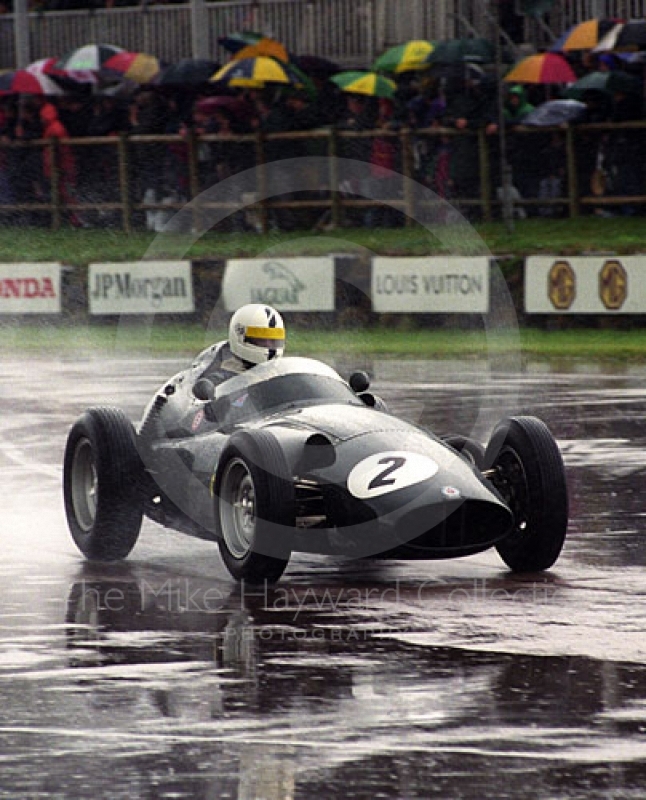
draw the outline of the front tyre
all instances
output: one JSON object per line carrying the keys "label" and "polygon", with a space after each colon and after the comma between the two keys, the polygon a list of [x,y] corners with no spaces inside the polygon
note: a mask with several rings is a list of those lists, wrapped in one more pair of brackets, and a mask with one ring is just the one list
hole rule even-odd
{"label": "front tyre", "polygon": [[143,469],[137,450],[133,425],[119,409],[98,407],[89,409],[74,424],[68,436],[64,459],[63,490],[66,516],[73,539],[82,553],[90,560],[111,561],[125,558],[133,548],[139,535],[143,514],[143,502],[138,490]]}
{"label": "front tyre", "polygon": [[277,581],[285,570],[291,553],[291,536],[295,526],[295,509],[293,481],[283,451],[275,437],[266,430],[234,434],[221,456],[215,479],[215,515],[221,555],[226,567],[235,579],[254,584]]}
{"label": "front tyre", "polygon": [[504,419],[495,428],[485,453],[485,466],[491,470],[489,478],[512,511],[515,521],[511,534],[496,545],[496,549],[506,564],[514,571],[523,572],[541,571],[550,568],[558,558],[566,536],[568,520],[568,496],[563,461],[557,444],[546,425],[536,417],[521,416]]}

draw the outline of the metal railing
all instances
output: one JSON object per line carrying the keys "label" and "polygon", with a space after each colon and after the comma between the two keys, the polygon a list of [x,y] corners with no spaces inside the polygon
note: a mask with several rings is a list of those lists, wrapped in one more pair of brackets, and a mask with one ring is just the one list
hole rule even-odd
{"label": "metal railing", "polygon": [[[388,46],[413,38],[449,39],[458,33],[451,9],[460,0],[407,0],[404,14],[401,0],[256,0],[227,0],[227,2],[206,2],[208,50],[216,59],[225,60],[229,55],[216,43],[219,36],[243,29],[260,30],[282,41],[292,52],[313,54],[339,61],[345,66],[368,64]],[[45,11],[29,14],[30,56],[32,60],[63,54],[71,49],[90,42],[107,42],[135,51],[149,52],[170,62],[192,55],[190,5],[186,3],[175,5],[138,5],[113,9],[97,8],[74,11]],[[15,64],[13,14],[0,15],[0,68],[13,68]]]}
{"label": "metal railing", "polygon": [[[474,34],[488,37],[492,31],[493,3],[484,0],[298,0],[227,0],[206,3],[208,48],[213,57],[222,61],[228,55],[218,47],[217,36],[243,29],[260,30],[279,39],[293,52],[315,54],[338,61],[347,66],[368,64],[388,46],[416,38],[443,39]],[[70,11],[40,11],[28,15],[31,60],[59,55],[88,42],[108,42],[131,50],[149,52],[167,61],[174,61],[192,54],[190,4],[149,5],[144,4],[112,9],[98,8]],[[550,44],[549,31],[557,35],[574,23],[593,17],[646,17],[646,0],[572,0],[566,3],[556,3],[540,25],[527,16],[525,24],[525,39],[539,46]],[[0,68],[10,69],[15,66],[14,28],[13,14],[0,15]]]}
{"label": "metal railing", "polygon": [[[304,185],[300,196],[259,199],[235,197],[195,204],[195,215],[214,208],[253,215],[253,228],[266,232],[271,224],[281,225],[279,212],[289,210],[296,227],[339,226],[348,223],[348,214],[356,224],[367,224],[359,210],[384,209],[384,204],[402,212],[395,224],[410,224],[422,213],[432,216],[445,201],[433,201],[415,191],[416,182],[445,193],[446,200],[462,210],[475,210],[483,221],[497,218],[502,204],[496,136],[487,136],[484,130],[467,133],[453,129],[433,128],[424,130],[346,132],[329,129],[266,135],[254,134],[236,137],[200,136],[128,136],[0,143],[0,175],[5,189],[0,201],[0,224],[27,223],[37,217],[37,224],[47,224],[56,229],[70,220],[74,225],[119,227],[126,232],[145,226],[145,212],[162,211],[168,216],[237,168],[216,177],[204,167],[204,146],[220,146],[220,160],[227,168],[226,147],[245,148],[245,165],[236,168],[256,167],[258,197],[265,198],[262,167],[279,144],[287,143],[286,155],[305,144],[327,158],[323,173]],[[555,148],[545,165],[544,179],[558,173],[558,182],[551,181],[549,193],[534,192],[514,200],[515,209],[574,218],[584,210],[646,207],[644,175],[635,183],[634,167],[630,167],[630,192],[619,180],[608,194],[594,193],[591,181],[597,147],[617,137],[631,138],[646,136],[646,121],[619,124],[586,124],[561,128],[519,129],[509,139],[521,148],[516,153],[529,153],[525,168],[536,169],[539,136],[544,147]],[[379,194],[379,200],[359,188],[348,191],[339,172],[336,155],[352,156],[348,148],[364,139],[390,139],[396,146],[396,171],[406,179],[387,184],[390,194]],[[477,174],[471,175],[474,190],[461,196],[447,183],[437,187],[429,168],[438,143],[451,147],[467,142],[475,157]],[[24,189],[27,166],[15,170],[16,159],[36,152],[39,165],[46,150],[51,169],[47,180],[33,197],[11,198],[11,174],[18,176]],[[69,149],[80,159],[83,148],[92,147],[91,170],[79,171],[79,183],[62,171],[62,164],[69,163]],[[144,191],[163,167],[167,170],[164,186],[154,199]],[[418,147],[424,141],[431,144],[429,155],[420,157]],[[149,147],[156,149],[148,160],[143,157]],[[523,158],[516,180],[521,185]],[[172,169],[166,157],[172,155]]]}

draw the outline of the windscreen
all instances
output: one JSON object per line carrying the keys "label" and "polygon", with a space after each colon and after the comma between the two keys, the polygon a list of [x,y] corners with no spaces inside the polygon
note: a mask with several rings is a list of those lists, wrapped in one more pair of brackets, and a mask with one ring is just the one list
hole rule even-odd
{"label": "windscreen", "polygon": [[219,422],[233,424],[287,406],[294,406],[333,403],[351,403],[363,405],[348,385],[339,380],[321,375],[299,374],[288,374],[253,384],[216,399],[214,408],[216,417]]}

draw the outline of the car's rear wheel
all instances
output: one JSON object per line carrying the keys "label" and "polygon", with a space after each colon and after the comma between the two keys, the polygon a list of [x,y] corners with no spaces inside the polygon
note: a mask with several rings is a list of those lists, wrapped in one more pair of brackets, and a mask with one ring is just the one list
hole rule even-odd
{"label": "car's rear wheel", "polygon": [[515,523],[510,534],[495,546],[506,565],[515,571],[526,572],[545,570],[552,566],[558,558],[565,540],[568,522],[568,497],[564,466],[559,448],[548,428],[542,421],[534,417],[519,416],[502,420],[495,429],[485,452],[485,465],[489,470],[490,479],[512,511]]}
{"label": "car's rear wheel", "polygon": [[291,552],[290,543],[295,524],[295,508],[293,480],[281,447],[273,435],[265,430],[252,433],[244,432],[232,436],[220,459],[215,482],[215,516],[218,529],[220,551],[225,565],[234,578],[251,583],[276,582],[286,568]]}
{"label": "car's rear wheel", "polygon": [[143,468],[137,451],[134,426],[120,410],[112,408],[91,408],[84,413],[71,428],[67,441],[64,459],[63,490],[66,515],[72,536],[77,546],[86,557],[93,560],[109,561],[123,559],[130,553],[139,535],[143,514],[143,502],[138,491]]}

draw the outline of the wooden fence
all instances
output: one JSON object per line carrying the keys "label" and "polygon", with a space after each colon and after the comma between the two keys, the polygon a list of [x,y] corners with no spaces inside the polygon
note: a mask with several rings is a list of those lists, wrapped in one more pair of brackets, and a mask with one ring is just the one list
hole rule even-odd
{"label": "wooden fence", "polygon": [[[329,129],[266,135],[260,134],[223,138],[216,135],[183,137],[178,135],[83,138],[0,143],[0,165],[5,164],[4,184],[7,188],[7,164],[12,160],[11,150],[39,149],[51,165],[50,176],[44,192],[32,202],[0,202],[0,224],[14,224],[36,214],[49,216],[47,223],[55,230],[68,223],[73,213],[81,216],[90,227],[106,225],[97,215],[113,214],[110,224],[127,232],[142,226],[145,211],[178,211],[206,189],[200,156],[204,145],[246,145],[256,168],[257,196],[267,196],[264,180],[267,150],[278,142],[307,144],[323,156],[326,174],[317,176],[316,187],[305,185],[297,198],[268,197],[245,209],[253,211],[257,230],[267,232],[273,212],[286,208],[295,213],[316,211],[329,227],[342,226],[350,210],[384,208],[384,203],[402,212],[399,223],[410,225],[421,210],[415,183],[427,181],[430,155],[419,155],[419,145],[425,141],[433,147],[441,140],[446,145],[468,136],[476,161],[477,175],[472,175],[476,190],[469,196],[449,192],[445,199],[460,210],[474,210],[484,222],[497,218],[501,212],[499,139],[496,135],[441,128],[418,130],[348,132]],[[512,160],[535,173],[542,166],[534,136],[555,147],[561,161],[545,166],[545,178],[558,171],[561,190],[557,196],[529,196],[514,200],[514,208],[572,218],[593,207],[600,212],[620,206],[646,207],[646,190],[643,175],[632,181],[632,193],[622,194],[619,182],[611,193],[593,192],[604,180],[591,180],[596,164],[596,147],[619,136],[646,141],[646,121],[618,124],[588,124],[551,128],[529,128],[517,130],[508,140],[517,155]],[[345,154],[351,140],[389,138],[398,145],[397,173],[406,177],[393,188],[393,194],[376,200],[363,192],[345,192],[337,156]],[[182,199],[156,198],[155,202],[145,202],[133,163],[135,150],[160,145],[182,151]],[[107,148],[111,164],[109,176],[96,174],[96,188],[110,199],[94,200],[73,189],[61,169],[63,148],[72,148],[76,156],[84,147]],[[195,213],[216,209],[232,212],[241,209],[241,197],[220,201],[198,202]],[[444,201],[430,202],[427,195],[423,202],[430,214]],[[639,158],[630,169],[642,171]]]}

